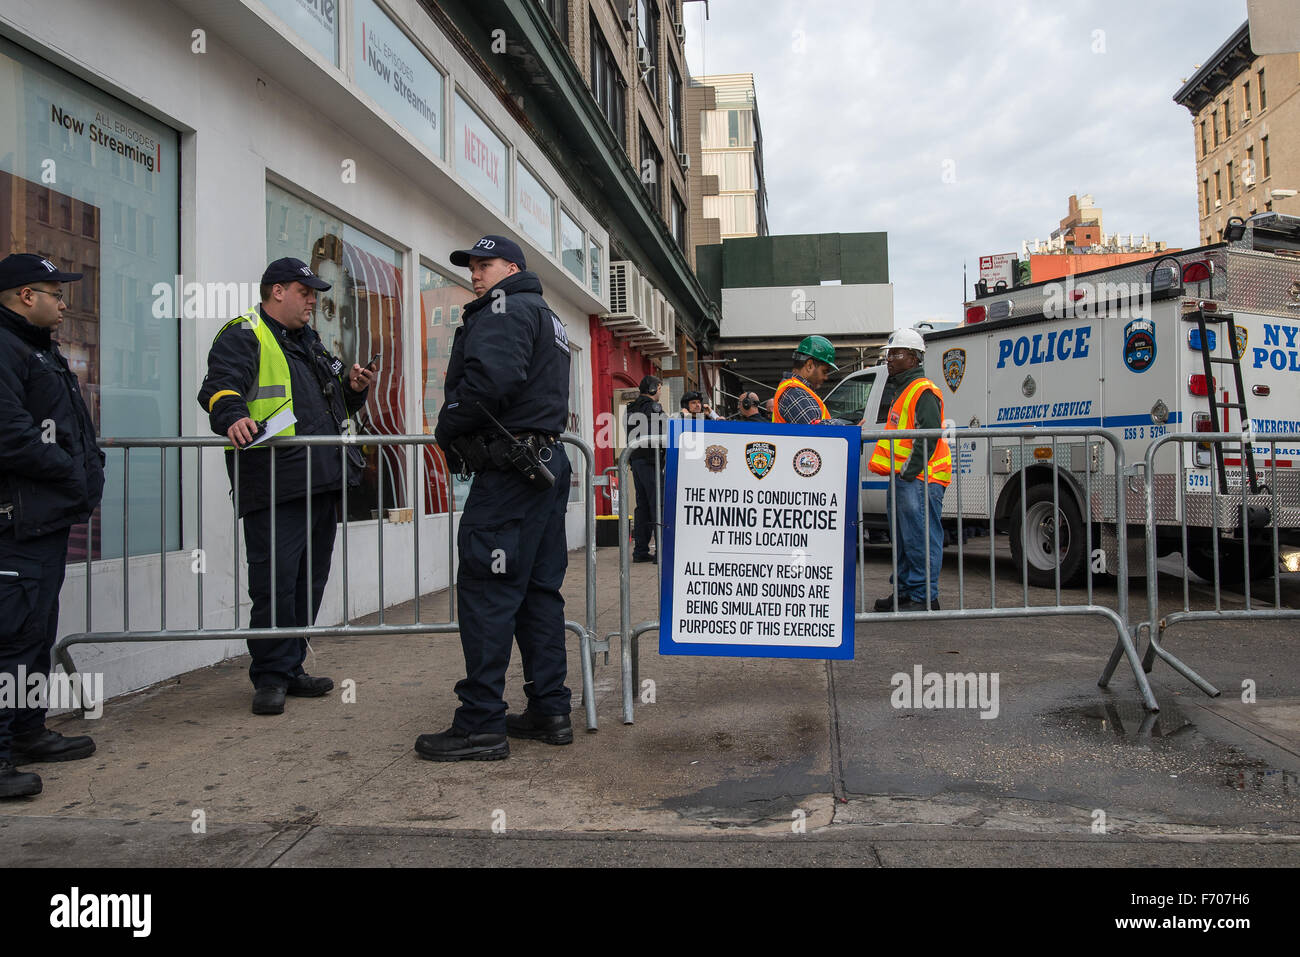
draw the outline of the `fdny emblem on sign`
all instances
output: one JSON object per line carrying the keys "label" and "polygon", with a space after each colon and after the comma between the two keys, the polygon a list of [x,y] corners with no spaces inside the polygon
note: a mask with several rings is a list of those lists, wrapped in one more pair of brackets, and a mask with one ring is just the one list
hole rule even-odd
{"label": "fdny emblem on sign", "polygon": [[1156,355],[1156,344],[1154,336],[1154,324],[1152,320],[1144,318],[1137,318],[1125,325],[1123,357],[1126,365],[1130,370],[1138,373],[1145,372],[1154,362]]}
{"label": "fdny emblem on sign", "polygon": [[804,448],[795,453],[792,464],[796,473],[804,477],[811,477],[816,475],[822,466],[821,455],[811,448]]}
{"label": "fdny emblem on sign", "polygon": [[1246,352],[1248,341],[1248,330],[1242,327],[1235,327],[1235,334],[1236,358],[1241,359]]}
{"label": "fdny emblem on sign", "polygon": [[727,451],[726,447],[719,445],[711,445],[706,448],[704,460],[706,468],[711,472],[718,473],[724,470],[727,464]]}
{"label": "fdny emblem on sign", "polygon": [[746,445],[745,459],[750,471],[756,478],[761,479],[770,472],[775,460],[776,449],[773,444],[765,442],[754,442]]}
{"label": "fdny emblem on sign", "polygon": [[944,352],[942,367],[945,380],[950,390],[956,392],[963,378],[966,362],[966,351],[961,348],[954,348]]}

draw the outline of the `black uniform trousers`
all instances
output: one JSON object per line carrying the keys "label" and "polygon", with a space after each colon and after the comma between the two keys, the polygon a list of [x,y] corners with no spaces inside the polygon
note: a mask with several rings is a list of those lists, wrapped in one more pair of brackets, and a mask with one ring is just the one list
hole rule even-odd
{"label": "black uniform trousers", "polygon": [[517,471],[487,470],[476,474],[460,522],[458,537],[459,566],[457,580],[460,633],[467,674],[454,688],[461,702],[452,725],[460,733],[504,733],[507,705],[504,700],[505,680],[513,640],[518,643],[522,660],[528,709],[538,715],[569,715],[571,692],[565,685],[567,667],[562,586],[567,566],[567,546],[564,522],[570,487],[571,466],[561,446],[556,445],[548,466],[556,478],[551,489],[534,489]]}
{"label": "black uniform trousers", "polygon": [[49,675],[52,646],[56,638],[59,615],[59,597],[65,574],[69,530],[65,529],[34,539],[17,543],[10,531],[0,532],[0,673],[9,677],[5,680],[17,699],[0,706],[0,759],[10,759],[13,736],[40,730],[44,725],[46,709],[44,701],[36,708],[27,707],[27,681],[17,684],[20,666],[27,680],[36,674]]}
{"label": "black uniform trousers", "polygon": [[[315,621],[329,574],[336,531],[338,493],[328,492],[311,496],[311,526],[307,525],[307,497],[277,503],[275,510],[275,627],[308,627]],[[243,519],[248,565],[248,591],[251,602],[250,628],[267,628],[272,626],[271,545],[271,511],[269,507],[248,513]],[[287,687],[289,680],[302,674],[307,645],[305,637],[290,637],[247,640],[252,660],[249,672],[254,687]],[[307,564],[309,552],[311,556],[311,578],[309,582]]]}
{"label": "black uniform trousers", "polygon": [[[636,497],[633,532],[634,556],[643,557],[649,555],[649,547],[653,537],[654,527],[662,510],[663,481],[662,474],[654,460],[628,459],[632,474]],[[656,476],[659,472],[658,491],[656,495]],[[661,462],[664,452],[660,450]]]}

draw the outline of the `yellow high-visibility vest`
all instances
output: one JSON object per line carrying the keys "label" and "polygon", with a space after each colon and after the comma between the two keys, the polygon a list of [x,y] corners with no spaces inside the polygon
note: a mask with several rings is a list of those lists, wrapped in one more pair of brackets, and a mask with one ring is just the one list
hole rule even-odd
{"label": "yellow high-visibility vest", "polygon": [[[941,422],[943,418],[943,398],[937,387],[929,379],[921,378],[909,384],[897,398],[891,407],[886,428],[890,430],[903,430],[915,428],[917,403],[921,395],[927,390],[933,392],[939,402]],[[888,475],[893,471],[901,473],[911,455],[913,439],[892,439],[893,461],[890,456],[891,442],[883,438],[877,442],[868,464],[869,471],[882,475]],[[943,439],[939,438],[934,446],[926,473],[929,481],[947,486],[951,480],[951,457],[949,447]]]}
{"label": "yellow high-visibility vest", "polygon": [[[282,409],[293,410],[291,378],[287,360],[273,332],[261,318],[259,308],[255,307],[249,312],[231,320],[220,330],[214,340],[232,327],[249,327],[254,333],[259,344],[257,383],[248,395],[241,396],[245,402],[251,418],[261,423]],[[227,395],[239,395],[233,390],[220,390],[210,398],[208,405],[209,413],[219,399]],[[276,435],[289,436],[296,434],[295,425],[291,424]]]}
{"label": "yellow high-visibility vest", "polygon": [[780,399],[785,391],[791,388],[797,388],[804,391],[816,401],[820,414],[819,419],[826,419],[830,417],[827,408],[819,397],[807,386],[802,382],[792,377],[783,381],[779,384],[774,397],[772,423],[783,423],[787,421],[781,417],[779,410]]}

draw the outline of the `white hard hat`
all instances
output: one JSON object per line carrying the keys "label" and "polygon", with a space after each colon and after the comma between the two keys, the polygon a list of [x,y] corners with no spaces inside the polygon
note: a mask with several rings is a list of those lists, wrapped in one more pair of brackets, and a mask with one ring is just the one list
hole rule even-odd
{"label": "white hard hat", "polygon": [[913,350],[921,353],[925,353],[925,342],[920,333],[913,329],[905,328],[896,330],[890,336],[886,344],[886,350],[897,348]]}

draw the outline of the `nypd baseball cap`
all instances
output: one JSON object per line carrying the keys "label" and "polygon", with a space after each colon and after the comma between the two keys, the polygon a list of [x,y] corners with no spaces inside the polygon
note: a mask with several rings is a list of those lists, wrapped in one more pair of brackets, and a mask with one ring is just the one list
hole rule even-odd
{"label": "nypd baseball cap", "polygon": [[64,282],[82,279],[82,273],[65,273],[58,270],[52,262],[38,255],[27,253],[14,253],[0,260],[0,291],[23,287],[38,282]]}
{"label": "nypd baseball cap", "polygon": [[461,267],[469,266],[471,258],[498,258],[514,263],[521,269],[526,269],[526,260],[520,247],[513,241],[504,237],[495,235],[486,235],[469,249],[452,251],[450,258],[452,264]]}
{"label": "nypd baseball cap", "polygon": [[305,263],[298,259],[290,257],[285,257],[271,262],[267,267],[260,282],[267,285],[299,282],[310,288],[320,291],[329,290],[332,285],[313,273]]}

